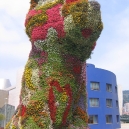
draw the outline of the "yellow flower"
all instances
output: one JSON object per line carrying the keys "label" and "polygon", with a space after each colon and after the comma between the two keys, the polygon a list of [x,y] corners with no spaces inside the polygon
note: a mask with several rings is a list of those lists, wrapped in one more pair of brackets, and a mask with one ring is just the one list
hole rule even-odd
{"label": "yellow flower", "polygon": [[64,92],[61,97],[61,100],[64,102],[66,102],[68,97],[67,96],[66,92]]}
{"label": "yellow flower", "polygon": [[25,75],[26,84],[29,89],[33,89],[34,91],[35,88],[32,83],[31,79],[32,75],[32,70],[27,68],[25,70],[24,77]]}

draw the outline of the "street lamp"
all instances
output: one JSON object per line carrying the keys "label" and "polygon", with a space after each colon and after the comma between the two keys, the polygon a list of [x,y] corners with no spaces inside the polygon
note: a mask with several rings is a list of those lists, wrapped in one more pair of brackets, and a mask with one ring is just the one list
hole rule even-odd
{"label": "street lamp", "polygon": [[5,98],[5,108],[4,112],[5,110],[4,115],[5,115],[4,124],[4,129],[6,125],[6,105],[7,103],[6,102],[8,98]]}

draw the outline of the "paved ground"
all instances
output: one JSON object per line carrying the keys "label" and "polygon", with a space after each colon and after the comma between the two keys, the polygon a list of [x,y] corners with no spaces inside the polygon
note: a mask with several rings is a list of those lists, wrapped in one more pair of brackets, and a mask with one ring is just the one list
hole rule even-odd
{"label": "paved ground", "polygon": [[119,129],[129,129],[129,124],[121,124],[121,128]]}

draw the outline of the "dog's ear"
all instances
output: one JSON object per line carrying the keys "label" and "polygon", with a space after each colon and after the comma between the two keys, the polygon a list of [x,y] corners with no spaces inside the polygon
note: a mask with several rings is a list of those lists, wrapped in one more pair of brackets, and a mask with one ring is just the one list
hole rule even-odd
{"label": "dog's ear", "polygon": [[30,10],[34,8],[38,3],[39,0],[30,0]]}

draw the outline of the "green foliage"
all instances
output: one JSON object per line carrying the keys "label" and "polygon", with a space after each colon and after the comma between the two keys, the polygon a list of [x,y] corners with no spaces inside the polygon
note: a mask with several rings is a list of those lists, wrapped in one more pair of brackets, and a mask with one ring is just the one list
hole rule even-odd
{"label": "green foliage", "polygon": [[124,115],[120,116],[120,119],[122,122],[129,123],[129,115]]}
{"label": "green foliage", "polygon": [[26,123],[26,127],[25,125],[24,129],[32,129],[30,128],[36,129],[40,129],[36,124],[31,117],[29,117]]}
{"label": "green foliage", "polygon": [[0,121],[5,119],[5,116],[2,114],[0,114]]}

